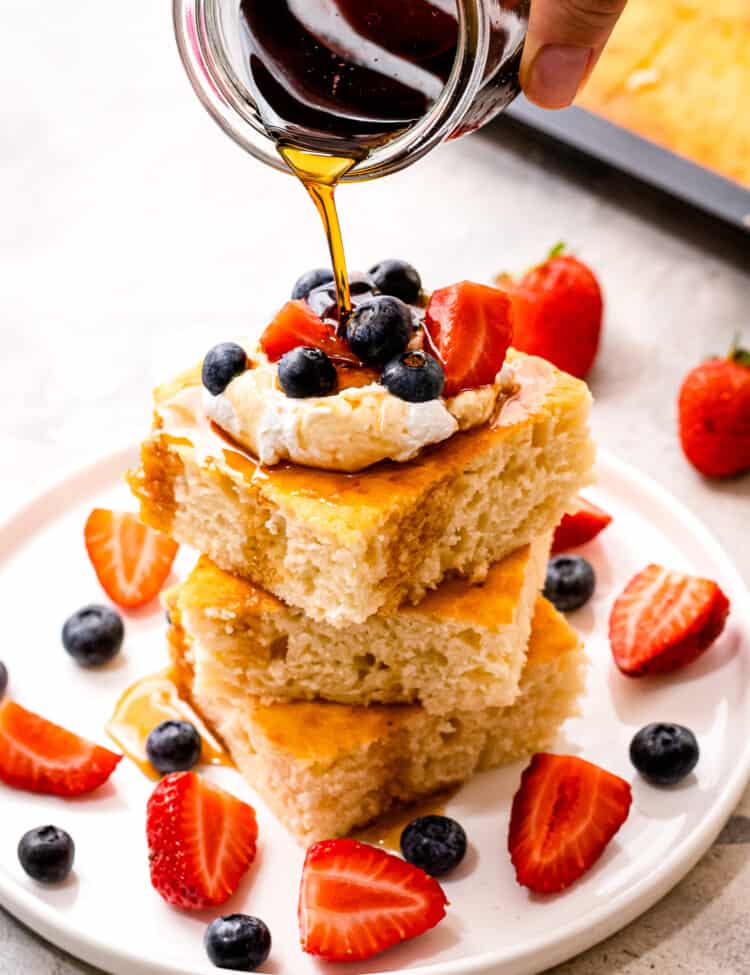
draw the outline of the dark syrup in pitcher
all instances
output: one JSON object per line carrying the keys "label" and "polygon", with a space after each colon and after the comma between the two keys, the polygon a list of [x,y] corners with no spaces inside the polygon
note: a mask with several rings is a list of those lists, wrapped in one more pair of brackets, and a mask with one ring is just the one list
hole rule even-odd
{"label": "dark syrup in pitcher", "polygon": [[[334,197],[337,182],[376,148],[390,141],[419,121],[437,101],[451,72],[456,54],[459,27],[455,0],[240,0],[242,34],[247,70],[247,81],[263,123],[290,169],[300,178],[317,206],[324,222],[336,280],[340,323],[344,323],[351,310],[346,264]],[[511,100],[517,91],[517,59],[487,80],[469,118],[464,120],[462,132],[478,126],[487,114],[489,103],[496,107]],[[508,26],[514,16],[524,16],[529,0],[495,0],[498,15],[493,17],[492,46],[497,64],[512,40]]]}

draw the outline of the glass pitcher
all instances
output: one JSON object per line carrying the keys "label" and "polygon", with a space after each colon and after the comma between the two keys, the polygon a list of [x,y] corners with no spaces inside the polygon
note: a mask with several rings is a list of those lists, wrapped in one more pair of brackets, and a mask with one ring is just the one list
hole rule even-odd
{"label": "glass pitcher", "polygon": [[[366,180],[392,173],[412,164],[440,142],[476,130],[504,109],[520,91],[518,73],[528,20],[529,0],[173,0],[174,25],[180,55],[195,92],[210,114],[237,143],[264,163],[289,172],[277,151],[280,139],[272,130],[248,79],[252,55],[248,48],[247,13],[268,10],[268,17],[277,21],[280,10],[294,24],[314,18],[316,37],[324,37],[323,53],[329,55],[328,44],[345,59],[358,59],[341,46],[346,40],[329,40],[329,30],[343,24],[348,32],[344,36],[371,47],[378,39],[383,47],[370,56],[368,81],[394,53],[401,54],[394,39],[411,26],[410,48],[398,64],[409,72],[411,53],[428,41],[418,33],[421,18],[432,18],[453,27],[449,46],[443,53],[444,73],[427,79],[432,92],[424,112],[381,140],[370,144],[357,163],[342,179],[346,182]],[[320,154],[341,155],[339,142],[326,134],[308,132],[297,126],[294,143]],[[421,79],[426,73],[419,65]]]}

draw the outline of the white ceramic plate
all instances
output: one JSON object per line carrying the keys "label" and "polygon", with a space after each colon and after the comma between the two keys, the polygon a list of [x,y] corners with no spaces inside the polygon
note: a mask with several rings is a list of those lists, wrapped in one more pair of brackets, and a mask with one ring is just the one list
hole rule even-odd
{"label": "white ceramic plate", "polygon": [[[634,782],[634,803],[630,818],[595,868],[568,892],[555,898],[535,898],[516,885],[505,846],[510,801],[518,783],[521,766],[484,774],[463,789],[448,808],[464,825],[473,845],[466,863],[444,886],[452,903],[448,918],[432,932],[363,964],[336,968],[347,975],[403,971],[431,975],[488,972],[516,975],[538,972],[581,951],[620,928],[663,896],[709,847],[739,799],[750,772],[750,602],[740,577],[700,523],[665,493],[632,470],[605,456],[600,460],[600,483],[590,496],[614,514],[614,524],[585,551],[599,575],[596,596],[572,621],[585,635],[592,666],[583,717],[567,724],[555,750],[579,754]],[[0,786],[0,901],[13,914],[57,945],[115,975],[206,975],[217,972],[205,959],[201,936],[211,915],[191,916],[169,909],[149,887],[143,813],[151,784],[126,760],[98,796],[72,802],[29,796]],[[104,728],[118,695],[132,681],[163,666],[166,659],[163,616],[158,607],[128,614],[125,650],[111,666],[99,672],[80,671],[61,649],[59,627],[72,610],[103,597],[83,549],[82,532],[85,517],[93,505],[133,507],[121,475],[136,454],[130,450],[107,458],[57,484],[5,524],[0,533],[3,640],[0,653],[11,671],[11,693],[24,705],[106,744]],[[711,652],[676,676],[638,681],[624,679],[613,666],[605,633],[611,602],[632,575],[650,561],[716,578],[733,601],[729,627]],[[260,855],[238,893],[221,913],[241,910],[264,918],[271,928],[275,947],[264,971],[286,975],[319,975],[329,967],[304,956],[297,944],[296,899],[303,854],[233,770],[217,768],[206,773],[255,804],[260,821]],[[680,721],[694,729],[703,752],[696,774],[676,790],[656,790],[637,778],[628,761],[628,745],[635,730],[652,720]],[[49,821],[69,830],[77,843],[76,872],[62,889],[40,889],[24,875],[15,857],[18,838],[28,829]],[[190,569],[194,555],[183,550],[175,567],[178,577]]]}

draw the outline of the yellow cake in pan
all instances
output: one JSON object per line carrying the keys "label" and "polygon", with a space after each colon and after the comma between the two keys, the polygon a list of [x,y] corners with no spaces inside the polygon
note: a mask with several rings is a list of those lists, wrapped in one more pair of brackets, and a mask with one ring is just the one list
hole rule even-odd
{"label": "yellow cake in pan", "polygon": [[617,124],[750,188],[750,4],[745,0],[716,0],[710,4],[693,0],[630,0],[607,48],[588,85],[580,95],[577,103]]}
{"label": "yellow cake in pan", "polygon": [[[580,638],[545,599],[538,597],[519,694],[514,704],[504,708],[459,709],[438,716],[417,705],[382,705],[356,706],[319,701],[264,704],[231,676],[210,650],[211,635],[203,634],[208,646],[196,647],[183,628],[178,601],[171,597],[170,641],[175,668],[182,691],[223,739],[240,772],[302,844],[345,834],[375,819],[396,804],[412,801],[463,782],[480,770],[507,764],[550,746],[564,720],[577,713],[577,701],[585,683],[585,658]],[[217,641],[222,642],[221,619],[214,624]]]}
{"label": "yellow cake in pan", "polygon": [[511,401],[502,425],[489,423],[454,436],[405,463],[382,462],[354,475],[281,463],[267,468],[222,436],[204,415],[199,368],[156,390],[154,430],[142,445],[141,466],[130,474],[130,485],[141,504],[141,517],[148,524],[197,549],[224,570],[253,581],[314,620],[340,627],[363,622],[378,611],[392,611],[405,602],[415,603],[450,574],[481,582],[495,563],[555,527],[576,492],[591,480],[595,452],[589,433],[590,394],[585,384],[542,361],[511,352],[508,360],[533,375],[533,389],[520,391],[518,403]]}
{"label": "yellow cake in pan", "polygon": [[165,599],[170,612],[176,607],[194,653],[194,685],[198,693],[204,681],[215,684],[220,673],[222,682],[269,701],[285,699],[309,700],[317,698],[344,703],[421,703],[428,711],[442,713],[458,707],[465,710],[505,706],[516,698],[536,599],[543,583],[550,544],[549,534],[492,566],[484,583],[473,585],[462,579],[447,580],[415,606],[407,605],[391,614],[375,614],[365,622],[338,629],[326,623],[309,621],[298,608],[290,607],[252,583],[224,572],[203,556],[185,582],[168,593]]}

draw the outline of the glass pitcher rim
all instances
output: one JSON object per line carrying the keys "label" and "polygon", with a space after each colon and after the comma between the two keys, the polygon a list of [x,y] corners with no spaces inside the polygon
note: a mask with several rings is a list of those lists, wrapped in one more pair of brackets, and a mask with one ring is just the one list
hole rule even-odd
{"label": "glass pitcher rim", "polygon": [[[220,9],[221,0],[173,0],[173,25],[180,57],[191,84],[200,101],[219,126],[239,145],[256,158],[282,172],[291,172],[275,149],[274,140],[267,134],[243,84],[232,69],[227,53]],[[457,0],[459,27],[457,53],[451,73],[439,97],[422,118],[386,144],[375,149],[342,178],[342,182],[355,182],[377,178],[403,169],[419,159],[456,130],[482,84],[489,54],[491,26],[485,0]]]}

